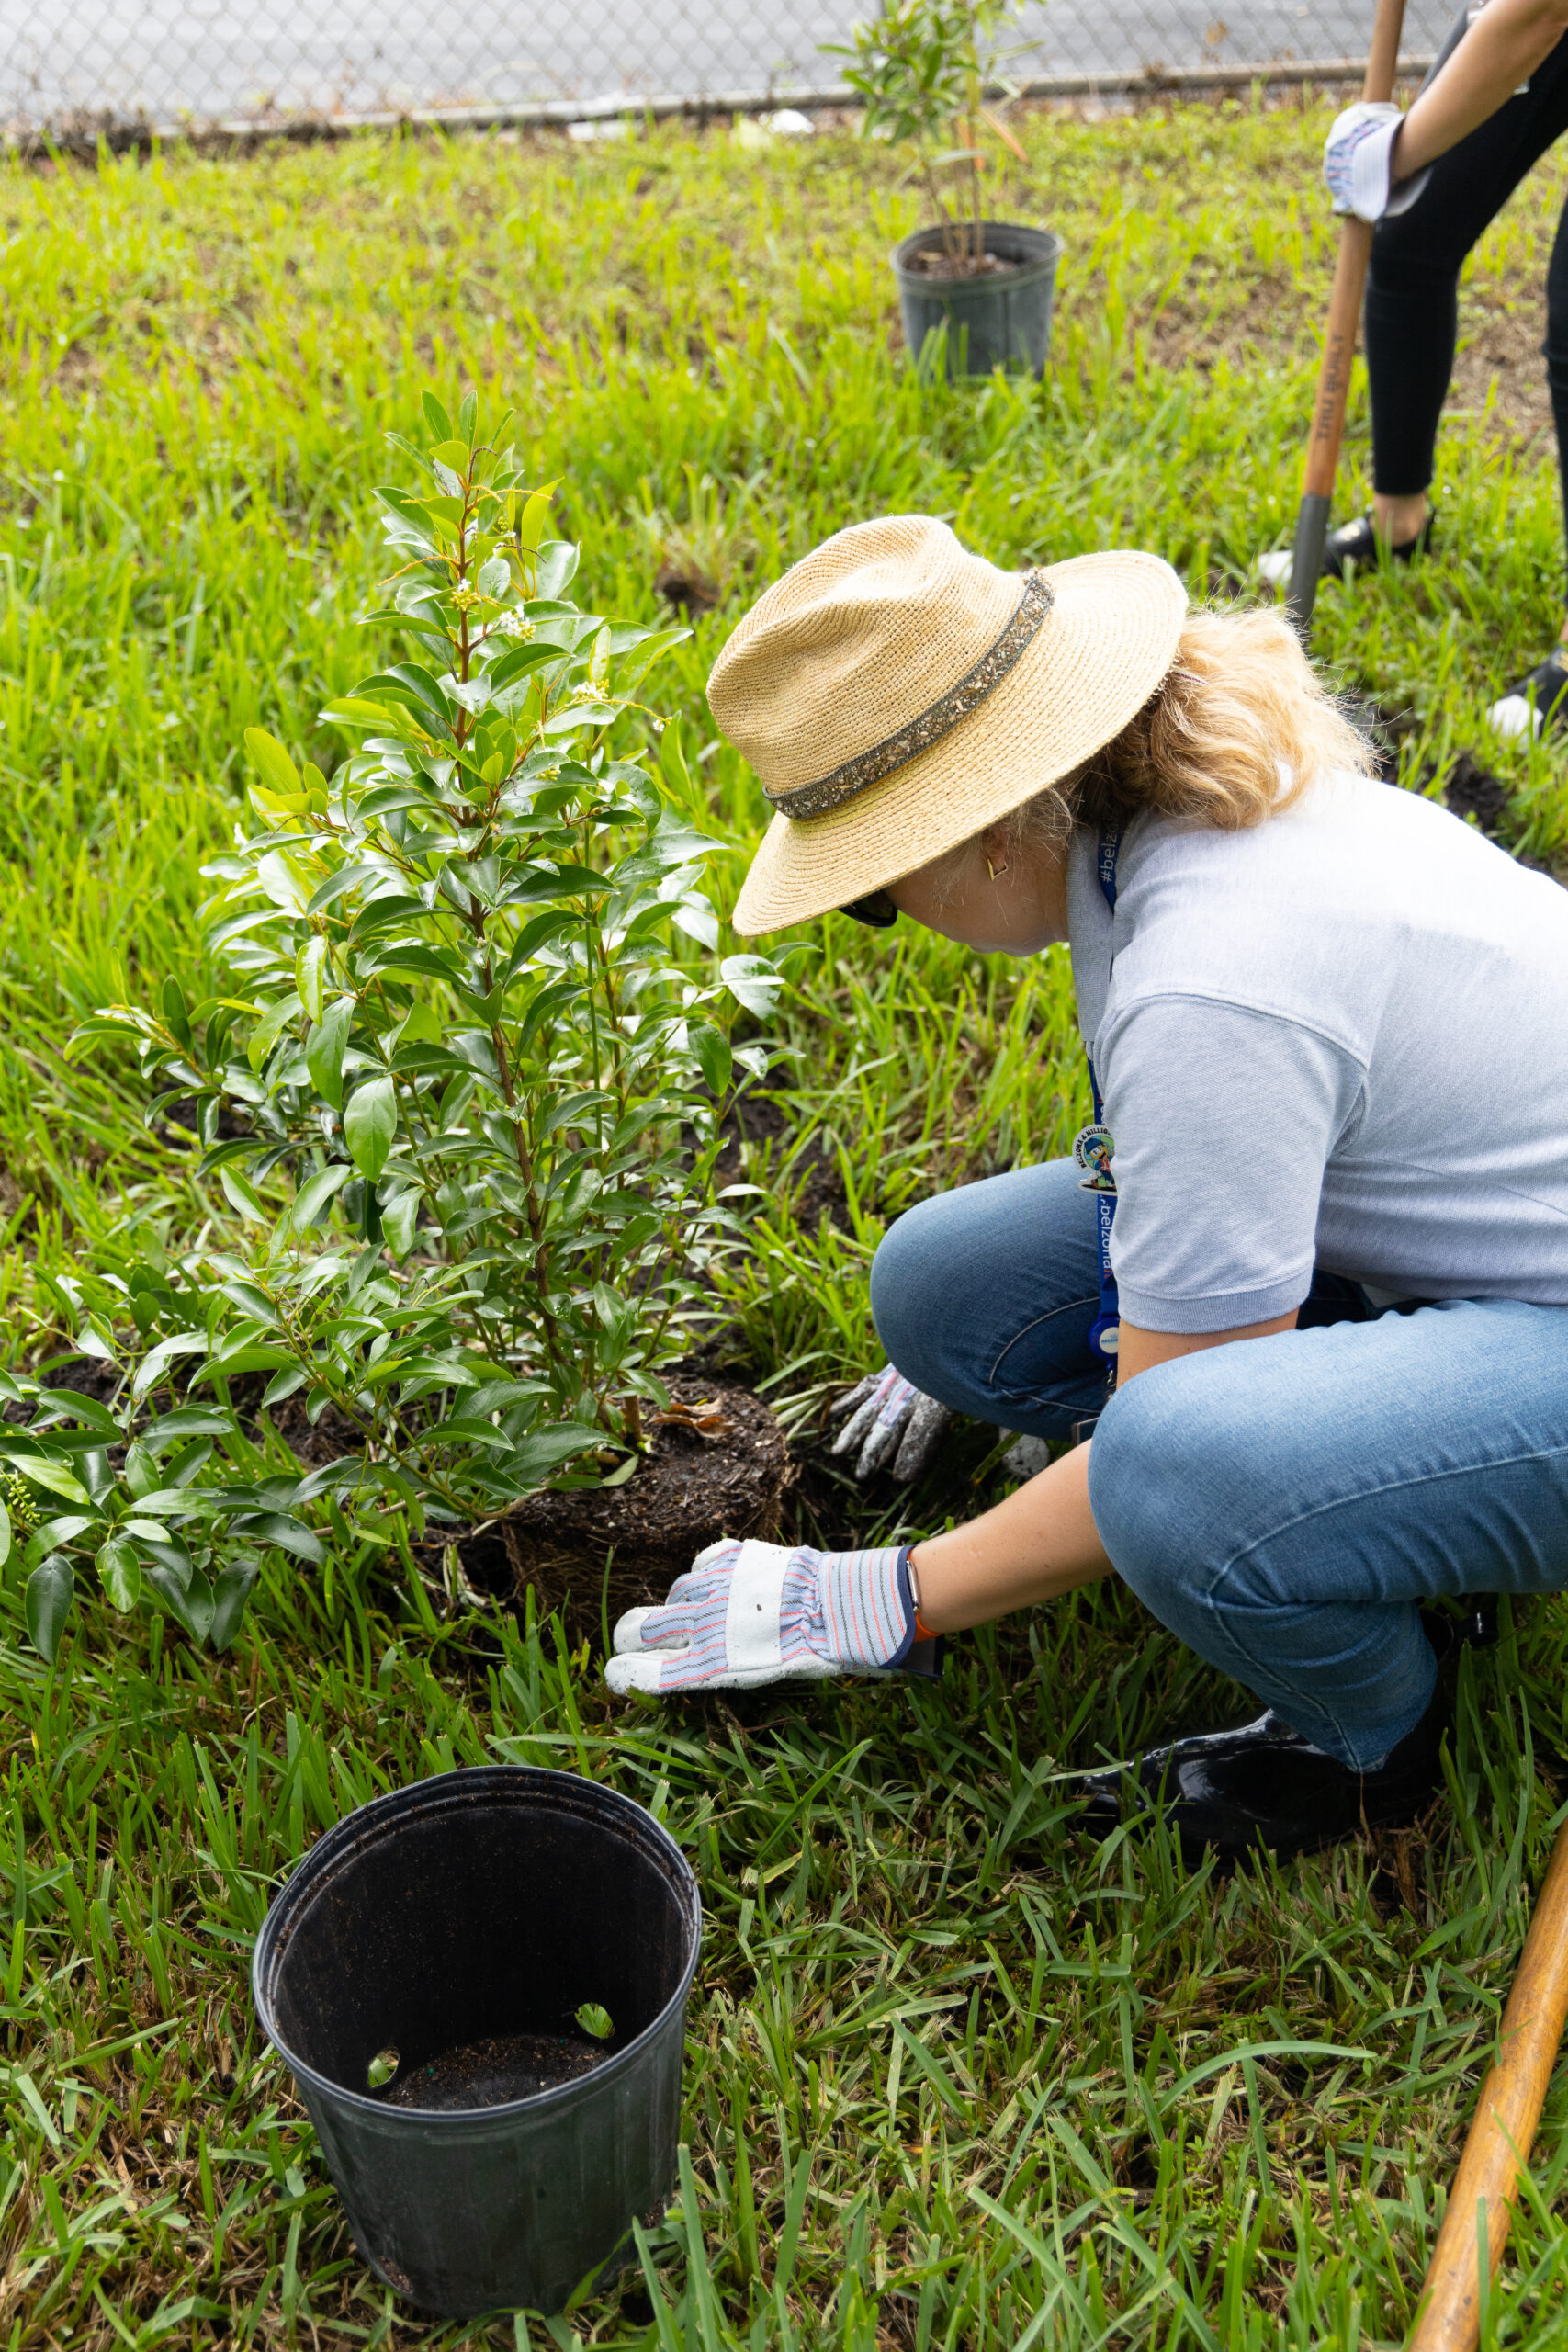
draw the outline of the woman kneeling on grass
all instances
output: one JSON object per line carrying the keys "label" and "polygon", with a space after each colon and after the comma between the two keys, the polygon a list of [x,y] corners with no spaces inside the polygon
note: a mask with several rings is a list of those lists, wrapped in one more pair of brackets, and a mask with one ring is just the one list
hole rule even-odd
{"label": "woman kneeling on grass", "polygon": [[1187,1849],[1297,1850],[1416,1815],[1436,1786],[1446,1705],[1419,1603],[1440,1595],[1558,1590],[1568,1578],[1568,896],[1429,802],[1369,779],[1367,757],[1277,616],[1191,613],[1176,573],[1146,553],[1089,555],[1018,577],[966,553],[940,521],[910,516],[846,529],[791,570],[740,622],[709,682],[715,717],[755,768],[775,811],[734,918],[750,936],[841,908],[883,925],[901,914],[980,951],[1028,956],[1068,941],[1097,1116],[1068,1158],[937,1194],[895,1222],[872,1267],[872,1309],[900,1387],[1006,1429],[1078,1442],[982,1518],[908,1548],[831,1554],[731,1541],[705,1552],[660,1610],[633,1611],[616,1629],[612,1686],[663,1692],[929,1666],[931,1641],[1117,1573],[1171,1631],[1264,1702],[1256,1722],[1181,1740],[1082,1782],[1094,1818],[1164,1799]]}

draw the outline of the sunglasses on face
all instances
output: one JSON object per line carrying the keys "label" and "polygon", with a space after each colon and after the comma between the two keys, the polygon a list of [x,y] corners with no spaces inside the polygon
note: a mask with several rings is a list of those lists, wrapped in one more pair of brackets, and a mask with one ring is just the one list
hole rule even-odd
{"label": "sunglasses on face", "polygon": [[897,908],[886,890],[876,890],[848,903],[840,910],[856,921],[876,928],[888,928],[897,920]]}

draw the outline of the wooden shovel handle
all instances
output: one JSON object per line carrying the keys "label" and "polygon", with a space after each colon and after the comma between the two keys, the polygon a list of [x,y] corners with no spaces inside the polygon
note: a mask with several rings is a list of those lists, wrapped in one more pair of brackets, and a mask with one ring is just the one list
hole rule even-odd
{"label": "wooden shovel handle", "polygon": [[1499,2056],[1485,2079],[1427,2275],[1407,2352],[1472,2352],[1480,2335],[1479,2211],[1485,2209],[1488,2268],[1495,2274],[1509,2231],[1514,2205],[1568,2018],[1568,1828],[1567,1825],[1558,1835],[1503,2020]]}
{"label": "wooden shovel handle", "polygon": [[[1332,496],[1373,231],[1371,225],[1352,218],[1343,223],[1303,479],[1303,496]],[[1386,101],[1393,93],[1405,0],[1379,0],[1363,83],[1362,99]]]}

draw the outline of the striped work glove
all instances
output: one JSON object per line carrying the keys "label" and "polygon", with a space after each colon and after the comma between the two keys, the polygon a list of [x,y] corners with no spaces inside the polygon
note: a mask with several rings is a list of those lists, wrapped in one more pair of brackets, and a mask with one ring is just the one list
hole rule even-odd
{"label": "striped work glove", "polygon": [[637,1690],[660,1695],[844,1675],[935,1674],[940,1671],[939,1643],[918,1628],[905,1547],[835,1553],[726,1539],[706,1549],[674,1584],[663,1607],[634,1609],[615,1625],[605,1679],[619,1696]]}
{"label": "striped work glove", "polygon": [[1325,146],[1324,171],[1337,213],[1352,215],[1370,224],[1404,212],[1420,198],[1430,177],[1430,165],[1397,183],[1391,182],[1392,153],[1404,116],[1393,101],[1359,101],[1339,113],[1330,129]]}
{"label": "striped work glove", "polygon": [[830,1451],[835,1457],[856,1452],[854,1476],[863,1482],[875,1470],[886,1468],[896,1480],[908,1483],[921,1475],[929,1464],[952,1418],[950,1409],[919,1391],[889,1364],[870,1374],[829,1408],[830,1417],[849,1416]]}

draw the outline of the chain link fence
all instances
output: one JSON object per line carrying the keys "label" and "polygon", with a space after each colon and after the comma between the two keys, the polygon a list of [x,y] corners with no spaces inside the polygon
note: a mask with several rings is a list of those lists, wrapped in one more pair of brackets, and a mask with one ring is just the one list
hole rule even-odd
{"label": "chain link fence", "polygon": [[[468,119],[593,117],[641,101],[665,113],[695,104],[736,107],[829,102],[840,62],[822,52],[868,5],[855,0],[470,0],[460,9],[424,0],[0,0],[0,130],[11,141],[104,130],[224,130],[327,119],[343,124],[421,114]],[[1073,94],[1139,81],[1247,80],[1247,68],[1279,68],[1294,79],[1337,78],[1366,51],[1371,0],[1078,0],[1029,1],[1009,71],[1034,91]],[[1450,0],[1409,0],[1404,45],[1411,66],[1423,65],[1447,28]]]}

